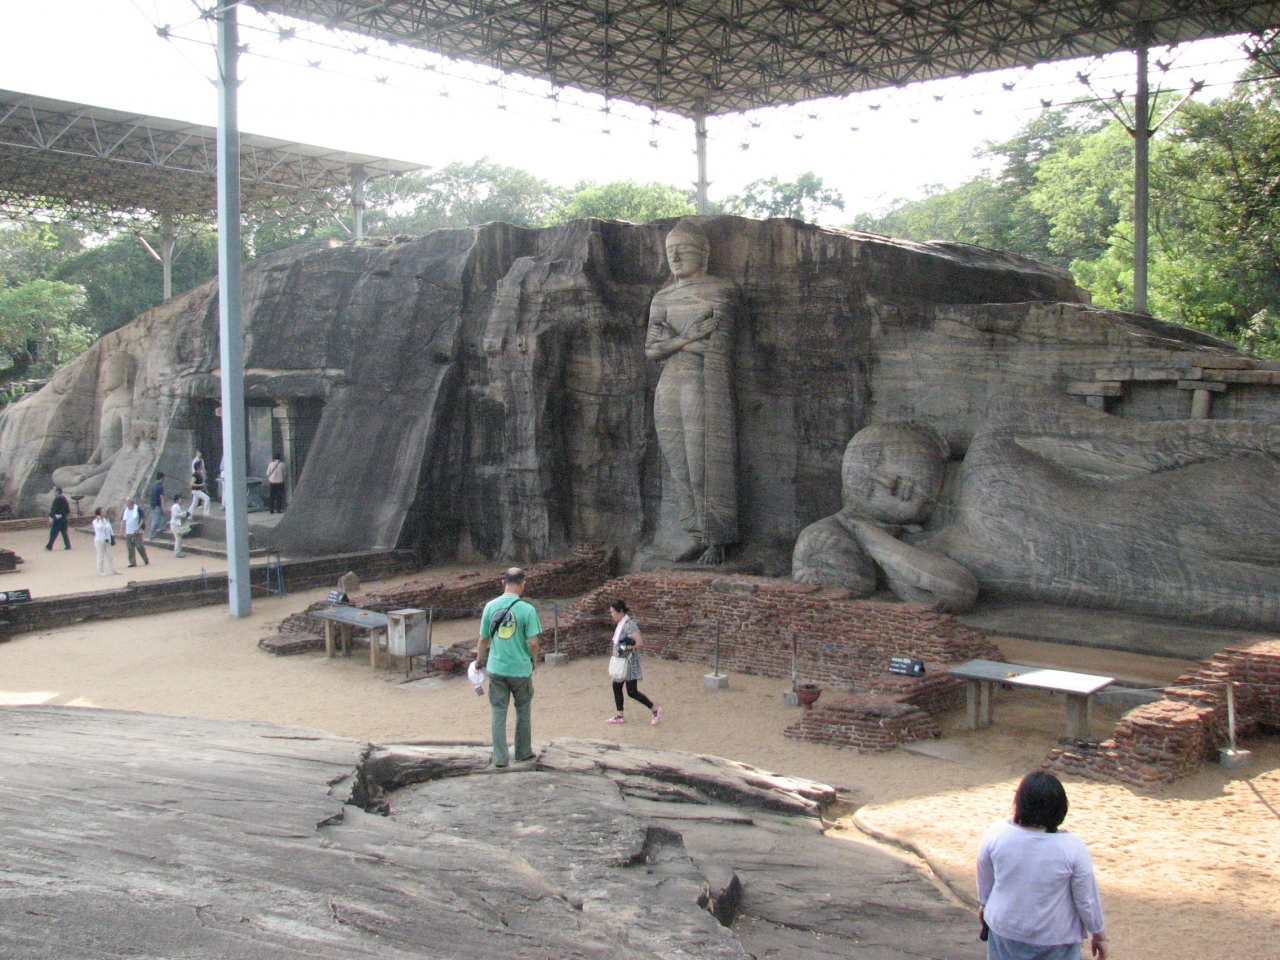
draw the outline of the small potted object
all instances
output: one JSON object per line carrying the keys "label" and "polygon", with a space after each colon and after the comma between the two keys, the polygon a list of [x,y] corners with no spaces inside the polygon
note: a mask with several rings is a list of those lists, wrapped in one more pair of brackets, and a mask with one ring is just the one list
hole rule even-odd
{"label": "small potted object", "polygon": [[795,690],[798,701],[801,706],[806,709],[811,709],[814,703],[819,699],[821,692],[821,687],[813,683],[801,683],[796,685]]}

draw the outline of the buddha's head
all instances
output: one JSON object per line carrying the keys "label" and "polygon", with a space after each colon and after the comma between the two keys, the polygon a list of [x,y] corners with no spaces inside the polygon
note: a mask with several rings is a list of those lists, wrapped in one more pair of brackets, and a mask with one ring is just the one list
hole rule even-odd
{"label": "buddha's head", "polygon": [[705,233],[695,221],[681,220],[668,235],[665,242],[667,258],[673,274],[680,280],[700,275],[706,271],[709,259],[710,243]]}
{"label": "buddha's head", "polygon": [[103,393],[109,393],[123,386],[131,388],[136,370],[136,363],[131,355],[124,351],[119,351],[108,358],[103,365],[101,377],[101,388]]}
{"label": "buddha's head", "polygon": [[845,509],[858,517],[889,524],[902,525],[920,523],[932,512],[941,490],[950,453],[947,443],[933,428],[912,422],[889,422],[860,430],[852,439],[846,449],[842,465],[843,497]]}

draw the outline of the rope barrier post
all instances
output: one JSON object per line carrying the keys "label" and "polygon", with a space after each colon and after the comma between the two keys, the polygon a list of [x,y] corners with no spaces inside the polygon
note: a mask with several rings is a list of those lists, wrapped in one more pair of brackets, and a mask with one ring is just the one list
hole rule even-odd
{"label": "rope barrier post", "polygon": [[551,606],[554,621],[553,632],[553,651],[543,655],[544,662],[552,666],[563,666],[567,663],[569,658],[567,653],[561,653],[558,649],[559,621],[559,604],[554,602]]}
{"label": "rope barrier post", "polygon": [[714,651],[713,672],[703,676],[702,685],[710,689],[727,689],[729,685],[729,677],[720,672],[720,654],[721,624],[717,622],[716,627]]}
{"label": "rope barrier post", "polygon": [[1229,746],[1218,750],[1220,764],[1227,769],[1238,769],[1247,767],[1252,765],[1252,751],[1238,749],[1236,737],[1236,710],[1234,692],[1234,682],[1228,679],[1225,684],[1228,721]]}
{"label": "rope barrier post", "polygon": [[798,637],[793,633],[791,640],[791,688],[783,693],[784,705],[796,707],[800,705],[797,691],[798,679]]}

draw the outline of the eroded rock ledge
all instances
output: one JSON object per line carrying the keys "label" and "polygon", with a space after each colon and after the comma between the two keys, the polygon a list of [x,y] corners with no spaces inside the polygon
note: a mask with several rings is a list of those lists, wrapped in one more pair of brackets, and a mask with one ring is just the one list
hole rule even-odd
{"label": "eroded rock ledge", "polygon": [[536,762],[500,774],[487,770],[488,749],[477,745],[380,745],[276,726],[65,708],[0,709],[0,765],[25,775],[0,779],[0,811],[9,827],[0,838],[7,876],[0,904],[0,955],[33,958],[128,956],[227,958],[622,957],[980,957],[971,915],[953,905],[910,864],[872,847],[825,837],[818,814],[837,797],[826,785],[777,776],[730,760],[564,739],[543,746]]}

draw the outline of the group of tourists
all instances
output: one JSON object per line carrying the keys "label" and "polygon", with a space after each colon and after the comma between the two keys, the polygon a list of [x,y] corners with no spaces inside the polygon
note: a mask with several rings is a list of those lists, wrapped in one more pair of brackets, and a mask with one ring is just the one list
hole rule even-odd
{"label": "group of tourists", "polygon": [[[173,552],[174,558],[184,558],[183,539],[191,530],[189,519],[199,513],[208,517],[211,499],[208,493],[208,480],[201,451],[197,451],[191,463],[190,500],[181,492],[175,494],[166,509],[165,472],[159,472],[149,490],[148,511],[149,525],[147,539],[155,540],[168,517],[168,529],[174,540]],[[139,557],[145,566],[150,563],[143,535],[143,513],[139,504],[131,497],[124,497],[118,532],[127,547],[128,567],[136,567]],[[92,522],[98,575],[105,576],[118,574],[111,551],[117,540],[117,529],[104,507],[96,507]],[[61,487],[56,487],[50,510],[50,534],[45,550],[51,550],[60,535],[66,550],[72,549],[68,533],[70,509],[68,500]]]}

